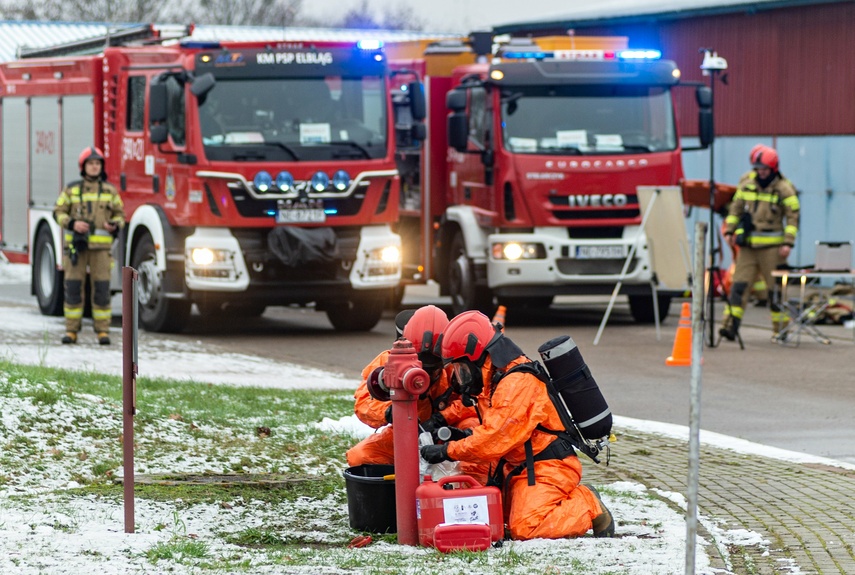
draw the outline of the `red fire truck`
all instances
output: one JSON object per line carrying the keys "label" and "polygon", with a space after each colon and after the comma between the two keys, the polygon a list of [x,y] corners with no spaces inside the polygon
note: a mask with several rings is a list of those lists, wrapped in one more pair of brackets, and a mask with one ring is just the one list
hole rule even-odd
{"label": "red fire truck", "polygon": [[[403,150],[399,156],[403,202],[399,231],[404,241],[404,281],[437,280],[442,294],[451,296],[455,314],[467,308],[487,311],[498,303],[519,308],[547,307],[558,294],[610,294],[619,282],[636,321],[654,322],[656,292],[660,318],[666,317],[671,298],[685,289],[659,284],[644,230],[637,186],[679,186],[683,177],[672,90],[681,80],[675,62],[660,59],[657,51],[627,49],[627,38],[560,37],[508,40],[504,42],[480,32],[460,41],[414,42],[386,46],[394,67],[423,77],[427,98],[426,141],[422,149]],[[710,88],[696,86],[703,146],[712,138]],[[634,243],[637,250],[621,275]],[[673,224],[686,230],[683,218]]]}
{"label": "red fire truck", "polygon": [[[120,189],[127,212],[127,225],[116,247],[116,289],[121,265],[132,265],[140,275],[140,324],[149,331],[179,331],[186,325],[192,304],[211,318],[262,313],[268,305],[312,305],[326,312],[335,329],[364,330],[373,328],[401,279],[400,238],[390,227],[398,219],[400,182],[394,158],[396,132],[419,136],[396,117],[387,58],[379,42],[159,42],[155,28],[145,25],[110,37],[90,43],[98,55],[62,55],[87,49],[84,42],[29,53],[19,61],[0,64],[0,173],[0,231],[3,251],[10,260],[33,263],[32,289],[44,314],[62,313],[61,235],[50,213],[62,185],[79,177],[76,158],[81,149],[94,144],[104,150],[108,178]],[[419,97],[407,99],[416,109],[402,116],[419,118]],[[423,93],[415,83],[410,93]]]}

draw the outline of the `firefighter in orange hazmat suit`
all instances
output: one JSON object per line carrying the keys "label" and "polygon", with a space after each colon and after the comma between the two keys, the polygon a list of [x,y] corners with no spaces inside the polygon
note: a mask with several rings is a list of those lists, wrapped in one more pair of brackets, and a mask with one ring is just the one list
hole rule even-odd
{"label": "firefighter in orange hazmat suit", "polygon": [[[436,306],[428,305],[414,311],[410,310],[399,313],[395,321],[398,334],[411,342],[415,348],[423,367],[432,380],[427,392],[421,395],[417,404],[419,420],[422,430],[432,432],[441,427],[448,426],[467,428],[478,424],[475,409],[463,406],[449,384],[451,368],[443,368],[441,358],[433,352],[438,339],[448,322],[446,314]],[[361,441],[346,452],[347,465],[376,464],[392,465],[394,461],[393,425],[391,425],[392,402],[373,398],[369,389],[372,374],[379,367],[385,366],[390,354],[388,350],[381,353],[363,369],[361,383],[354,395],[355,401],[354,412],[358,419],[367,425],[379,430]],[[486,466],[469,466],[464,471],[481,481],[486,481]]]}
{"label": "firefighter in orange hazmat suit", "polygon": [[487,462],[500,461],[499,481],[502,486],[508,525],[513,539],[581,537],[593,528],[596,537],[608,537],[614,534],[614,520],[596,490],[580,484],[583,469],[572,445],[567,444],[553,433],[565,429],[543,382],[530,372],[520,371],[508,373],[514,366],[531,362],[516,345],[492,324],[486,316],[476,311],[467,311],[453,318],[443,333],[440,342],[442,358],[453,366],[454,380],[465,400],[483,393],[478,409],[483,424],[457,434],[458,439],[439,445],[422,446],[420,455],[431,464],[446,461]]}

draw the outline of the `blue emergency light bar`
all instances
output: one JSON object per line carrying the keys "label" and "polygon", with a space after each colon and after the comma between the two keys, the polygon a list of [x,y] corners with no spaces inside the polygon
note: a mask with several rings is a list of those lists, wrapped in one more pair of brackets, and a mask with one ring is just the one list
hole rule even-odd
{"label": "blue emergency light bar", "polygon": [[650,49],[628,49],[618,51],[588,50],[534,51],[536,50],[502,52],[501,57],[505,59],[534,60],[556,59],[561,60],[581,60],[596,61],[619,60],[661,60],[661,51]]}
{"label": "blue emergency light bar", "polygon": [[375,39],[357,40],[357,48],[365,50],[378,50],[382,48],[384,44],[383,41]]}

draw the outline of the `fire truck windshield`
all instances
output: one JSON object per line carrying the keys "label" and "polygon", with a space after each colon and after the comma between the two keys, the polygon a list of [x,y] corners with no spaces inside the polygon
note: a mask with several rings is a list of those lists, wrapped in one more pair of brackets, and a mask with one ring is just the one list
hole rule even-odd
{"label": "fire truck windshield", "polygon": [[206,158],[215,161],[314,161],[382,158],[387,154],[387,99],[384,83],[380,77],[344,78],[336,75],[324,78],[220,79],[199,105],[201,135]]}
{"label": "fire truck windshield", "polygon": [[677,142],[670,91],[664,87],[599,85],[595,86],[570,85],[566,86],[543,86],[505,87],[501,93],[502,128],[504,147],[513,153],[532,154],[579,155],[596,154],[639,154],[675,150]]}

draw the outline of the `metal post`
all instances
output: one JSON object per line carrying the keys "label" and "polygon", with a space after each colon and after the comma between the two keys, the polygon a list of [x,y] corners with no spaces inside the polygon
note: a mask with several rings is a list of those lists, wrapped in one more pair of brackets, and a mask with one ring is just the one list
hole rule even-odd
{"label": "metal post", "polygon": [[[714,223],[715,209],[714,151],[714,140],[710,145],[710,178],[709,207],[710,211],[709,222],[710,260],[708,280],[708,316],[707,321],[709,328],[709,347],[715,347],[715,322],[714,315],[715,297],[714,280],[720,277],[720,271],[716,263],[716,253],[715,240],[716,236]],[[714,127],[714,116],[716,71],[710,70],[710,85],[712,105],[710,109],[712,121]]]}
{"label": "metal post", "polygon": [[138,331],[137,320],[138,315],[137,302],[137,286],[138,276],[136,270],[130,267],[122,267],[122,291],[123,377],[123,462],[124,478],[123,482],[124,494],[124,511],[125,533],[135,532],[134,505],[134,438],[133,419],[136,411],[135,404],[135,383],[138,366],[137,359],[137,335]]}
{"label": "metal post", "polygon": [[[695,571],[696,544],[698,520],[699,450],[700,415],[701,395],[701,357],[703,349],[703,300],[704,290],[702,281],[692,280],[692,355],[690,388],[689,447],[686,532],[686,575],[693,575]],[[697,222],[695,233],[695,259],[694,278],[704,278],[703,267],[706,259],[704,254],[705,240],[705,223]]]}

